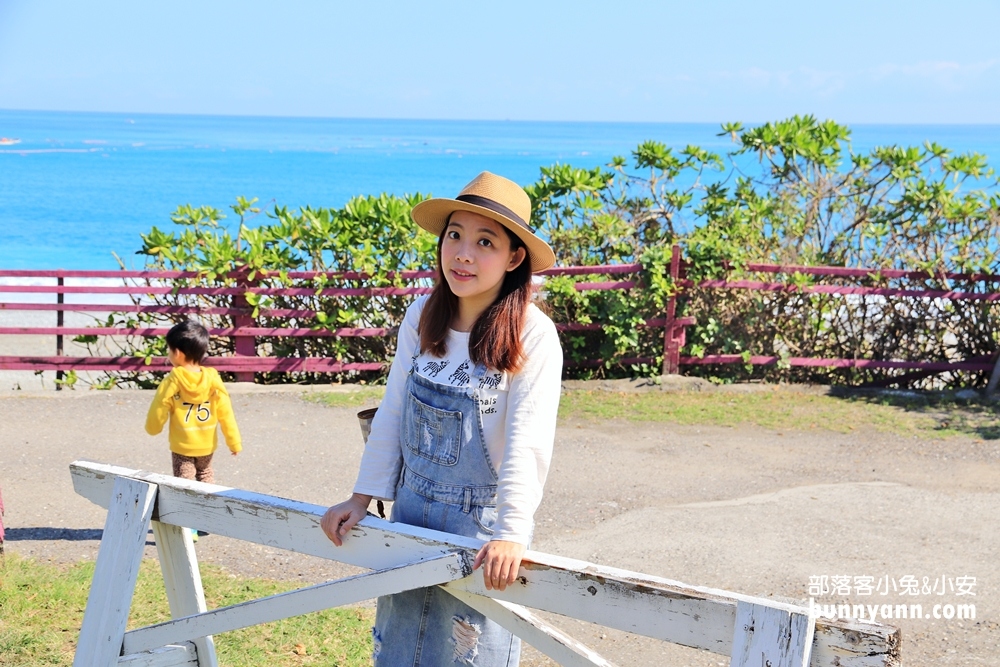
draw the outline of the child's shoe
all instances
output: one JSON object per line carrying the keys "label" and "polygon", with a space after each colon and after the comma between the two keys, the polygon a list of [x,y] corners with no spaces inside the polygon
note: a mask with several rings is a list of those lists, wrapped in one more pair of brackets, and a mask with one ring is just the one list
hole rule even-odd
{"label": "child's shoe", "polygon": [[190,529],[191,533],[192,540],[193,542],[197,542],[199,538],[198,530],[194,529]]}

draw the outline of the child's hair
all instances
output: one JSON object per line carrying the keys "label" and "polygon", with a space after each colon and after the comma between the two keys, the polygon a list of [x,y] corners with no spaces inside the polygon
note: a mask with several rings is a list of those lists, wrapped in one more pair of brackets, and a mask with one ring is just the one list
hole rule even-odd
{"label": "child's hair", "polygon": [[166,335],[166,341],[169,348],[180,352],[191,362],[200,364],[206,355],[209,347],[209,335],[207,329],[199,323],[193,320],[186,320],[171,328]]}
{"label": "child's hair", "polygon": [[[506,273],[497,299],[479,316],[470,333],[469,350],[471,362],[484,364],[489,368],[504,372],[517,372],[524,361],[521,338],[526,312],[533,295],[530,252],[518,237],[505,227],[513,251],[523,247],[526,255],[518,267]],[[439,357],[446,355],[446,341],[449,328],[458,310],[458,299],[451,290],[444,276],[441,261],[441,250],[447,226],[439,238],[437,249],[437,279],[436,284],[421,314],[418,329],[420,336],[420,349]]]}

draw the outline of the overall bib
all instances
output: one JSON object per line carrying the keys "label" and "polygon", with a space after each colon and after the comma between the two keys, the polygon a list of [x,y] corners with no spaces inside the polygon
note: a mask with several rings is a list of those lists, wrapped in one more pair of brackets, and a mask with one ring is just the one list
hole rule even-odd
{"label": "overall bib", "polygon": [[[489,541],[496,518],[497,471],[486,449],[478,403],[480,381],[487,370],[481,363],[475,367],[468,389],[440,384],[416,374],[416,354],[409,373],[401,426],[403,464],[390,520]],[[480,667],[514,667],[519,664],[520,639],[438,587],[428,587],[379,598],[373,635],[375,667],[442,667],[448,665],[472,665]]]}

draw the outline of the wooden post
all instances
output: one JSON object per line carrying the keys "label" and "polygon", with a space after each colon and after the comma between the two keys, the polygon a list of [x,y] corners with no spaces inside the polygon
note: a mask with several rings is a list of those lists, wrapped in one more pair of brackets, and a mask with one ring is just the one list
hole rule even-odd
{"label": "wooden post", "polygon": [[130,608],[157,492],[157,484],[126,477],[116,477],[85,611],[73,667],[112,667],[117,665],[122,648]]}
{"label": "wooden post", "polygon": [[[245,311],[252,311],[251,307],[244,294],[234,295],[232,304],[234,308],[239,309],[243,312],[234,316],[233,323],[236,328],[252,327],[255,323],[255,319]],[[256,340],[254,336],[236,335],[234,339],[234,351],[236,356],[256,357]],[[235,376],[237,382],[245,382],[254,383],[254,371],[236,371]],[[245,288],[255,284],[248,280],[246,272],[241,270],[237,278],[237,286]]]}
{"label": "wooden post", "polygon": [[997,386],[1000,381],[1000,355],[998,355],[985,391],[985,396],[988,400],[992,398]]}
{"label": "wooden post", "polygon": [[750,602],[738,601],[737,608],[730,667],[808,667],[811,659],[811,650],[814,634],[814,621],[810,616]]}
{"label": "wooden post", "polygon": [[[207,611],[202,582],[190,529],[154,521],[152,527],[171,614],[174,619]],[[212,635],[193,639],[196,648],[199,667],[219,667]]]}
{"label": "wooden post", "polygon": [[[676,292],[668,298],[665,316],[664,338],[663,375],[677,374],[679,370],[680,345],[677,338],[676,305]],[[681,252],[679,244],[673,244],[671,254],[670,275],[675,286],[679,283],[680,273]]]}
{"label": "wooden post", "polygon": [[[56,337],[56,356],[64,356],[63,337],[60,333]],[[65,373],[61,370],[57,370],[55,376],[56,381],[55,384],[57,392],[63,389],[62,381]],[[62,328],[64,325],[64,312],[60,307],[57,311],[57,328]],[[62,305],[64,302],[64,295],[61,290],[57,292],[57,304]],[[64,287],[64,278],[60,275],[57,279],[57,287]]]}

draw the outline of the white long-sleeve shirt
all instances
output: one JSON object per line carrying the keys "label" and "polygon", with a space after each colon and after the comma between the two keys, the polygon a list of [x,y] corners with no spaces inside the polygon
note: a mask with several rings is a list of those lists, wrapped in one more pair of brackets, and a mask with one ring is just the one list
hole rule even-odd
{"label": "white long-sleeve shirt", "polygon": [[[533,528],[533,516],[540,502],[551,458],[561,385],[562,351],[554,323],[535,306],[530,305],[522,335],[525,362],[520,371],[514,374],[488,369],[480,384],[480,409],[486,446],[494,466],[499,461],[497,506],[498,515],[493,538],[528,544]],[[390,369],[385,396],[375,416],[362,460],[354,492],[393,501],[402,463],[401,422],[405,397],[407,376],[413,355],[419,345],[418,322],[427,297],[420,297],[409,307],[399,330],[396,355]],[[424,351],[417,358],[417,373],[434,382],[462,387],[470,386],[472,363],[469,358],[469,334],[452,330],[448,334],[446,355],[440,359]]]}

